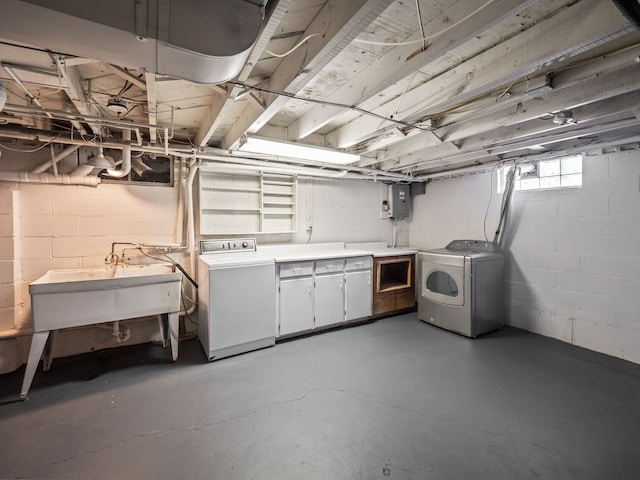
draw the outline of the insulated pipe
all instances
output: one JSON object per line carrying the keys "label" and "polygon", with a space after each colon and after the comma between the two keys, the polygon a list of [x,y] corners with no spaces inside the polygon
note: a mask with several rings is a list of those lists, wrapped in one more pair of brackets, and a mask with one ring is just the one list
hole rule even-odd
{"label": "insulated pipe", "polygon": [[79,165],[76,169],[69,174],[70,176],[74,178],[81,177],[91,174],[95,167],[90,165]]}
{"label": "insulated pipe", "polygon": [[176,214],[176,223],[174,233],[174,241],[181,244],[184,241],[183,236],[185,213],[185,186],[184,169],[185,163],[183,159],[179,159],[178,176],[178,192],[177,194],[178,202]]}
{"label": "insulated pipe", "polygon": [[67,185],[77,185],[96,186],[101,183],[100,178],[96,176],[74,176],[67,174],[60,174],[56,175],[43,173],[34,174],[30,172],[12,172],[0,171],[0,181],[24,183],[62,184]]}
{"label": "insulated pipe", "polygon": [[66,157],[80,148],[80,145],[72,145],[63,150],[51,159],[45,162],[32,170],[31,173],[41,173],[45,171],[53,165],[58,163],[58,162]]}
{"label": "insulated pipe", "polygon": [[131,130],[123,129],[122,135],[123,141],[126,142],[122,149],[122,160],[121,169],[107,169],[107,174],[112,177],[117,178],[121,178],[127,175],[131,170]]}

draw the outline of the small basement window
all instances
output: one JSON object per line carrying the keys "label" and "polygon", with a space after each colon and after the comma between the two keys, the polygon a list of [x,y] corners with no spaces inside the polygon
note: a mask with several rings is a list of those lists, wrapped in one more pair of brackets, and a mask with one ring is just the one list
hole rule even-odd
{"label": "small basement window", "polygon": [[[520,170],[516,174],[514,190],[540,190],[575,187],[582,187],[582,155],[572,155],[568,156],[534,162],[519,163],[516,167]],[[507,174],[513,166],[499,169],[497,188],[498,194],[504,191]]]}

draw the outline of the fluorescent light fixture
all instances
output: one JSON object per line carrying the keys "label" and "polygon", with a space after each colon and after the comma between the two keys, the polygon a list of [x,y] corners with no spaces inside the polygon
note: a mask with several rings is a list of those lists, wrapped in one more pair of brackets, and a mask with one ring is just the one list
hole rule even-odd
{"label": "fluorescent light fixture", "polygon": [[260,154],[266,154],[307,160],[311,160],[319,162],[344,165],[358,161],[361,156],[335,150],[289,142],[278,141],[260,137],[248,136],[241,141],[238,151],[249,152]]}

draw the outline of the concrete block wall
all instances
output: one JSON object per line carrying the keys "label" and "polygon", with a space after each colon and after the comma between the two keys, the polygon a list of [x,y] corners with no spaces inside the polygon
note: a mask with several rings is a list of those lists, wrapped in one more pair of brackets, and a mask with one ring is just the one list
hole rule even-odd
{"label": "concrete block wall", "polygon": [[[2,339],[10,330],[29,331],[32,321],[28,285],[49,270],[58,269],[102,267],[112,242],[175,243],[178,194],[178,188],[138,186],[103,183],[96,188],[82,186],[2,183],[0,187],[0,373],[13,370],[26,361],[30,337],[24,336],[17,339]],[[298,194],[298,214],[299,232],[287,235],[263,235],[258,238],[259,243],[306,242],[310,239],[305,225],[310,221],[313,227],[310,242],[350,241],[392,241],[392,223],[387,219],[381,219],[379,213],[380,198],[387,185],[359,181],[300,179]],[[54,345],[54,356],[65,356],[97,349],[117,346],[107,331],[93,327],[61,331]],[[153,340],[158,337],[156,321],[135,322],[131,327],[132,335],[128,344]],[[14,165],[23,165],[27,171],[48,158],[41,153],[30,156],[24,154],[3,156],[0,169],[9,169]],[[123,253],[135,263],[139,260],[135,251],[129,249]],[[399,238],[409,241],[401,226]],[[173,256],[187,266],[189,260]],[[123,246],[116,246],[116,253],[121,254]]]}
{"label": "concrete block wall", "polygon": [[0,189],[0,331],[14,329],[14,323],[15,301],[14,294],[15,268],[15,239],[14,210],[15,196],[11,190],[7,189]]}
{"label": "concrete block wall", "polygon": [[[112,242],[172,243],[176,241],[175,233],[177,212],[178,189],[169,187],[150,187],[103,183],[96,188],[83,186],[1,183],[0,188],[0,374],[18,368],[26,359],[30,337],[6,338],[14,332],[29,332],[32,324],[28,285],[50,269],[103,267]],[[117,345],[110,335],[101,329],[83,328],[62,331],[56,339],[53,355],[59,357]],[[132,322],[129,344],[159,339],[157,321],[151,319],[145,322]],[[147,260],[137,258],[136,251],[127,251],[133,263]],[[122,253],[121,246],[116,253]]]}
{"label": "concrete block wall", "polygon": [[[640,150],[585,156],[583,162],[583,188],[515,193],[510,221],[506,237],[506,315],[510,324],[596,351],[640,363]],[[411,245],[423,248],[441,247],[453,238],[483,238],[484,233],[478,222],[482,219],[487,202],[489,173],[437,182],[427,185],[427,194],[417,199],[417,212],[411,223]],[[494,206],[490,207],[489,224],[494,229],[499,198],[494,196]],[[445,213],[439,208],[444,204],[459,205]]]}

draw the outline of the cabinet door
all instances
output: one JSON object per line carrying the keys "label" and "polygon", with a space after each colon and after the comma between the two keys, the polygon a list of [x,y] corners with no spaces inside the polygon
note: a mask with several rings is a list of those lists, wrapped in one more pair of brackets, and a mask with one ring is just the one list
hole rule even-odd
{"label": "cabinet door", "polygon": [[279,302],[279,335],[283,335],[313,329],[313,281],[311,277],[289,279],[280,281]]}
{"label": "cabinet door", "polygon": [[367,271],[347,272],[346,277],[346,320],[350,320],[369,317],[372,316],[372,272],[368,270]]}
{"label": "cabinet door", "polygon": [[315,282],[315,327],[319,327],[337,324],[344,321],[344,278],[342,273],[338,274],[317,276]]}

